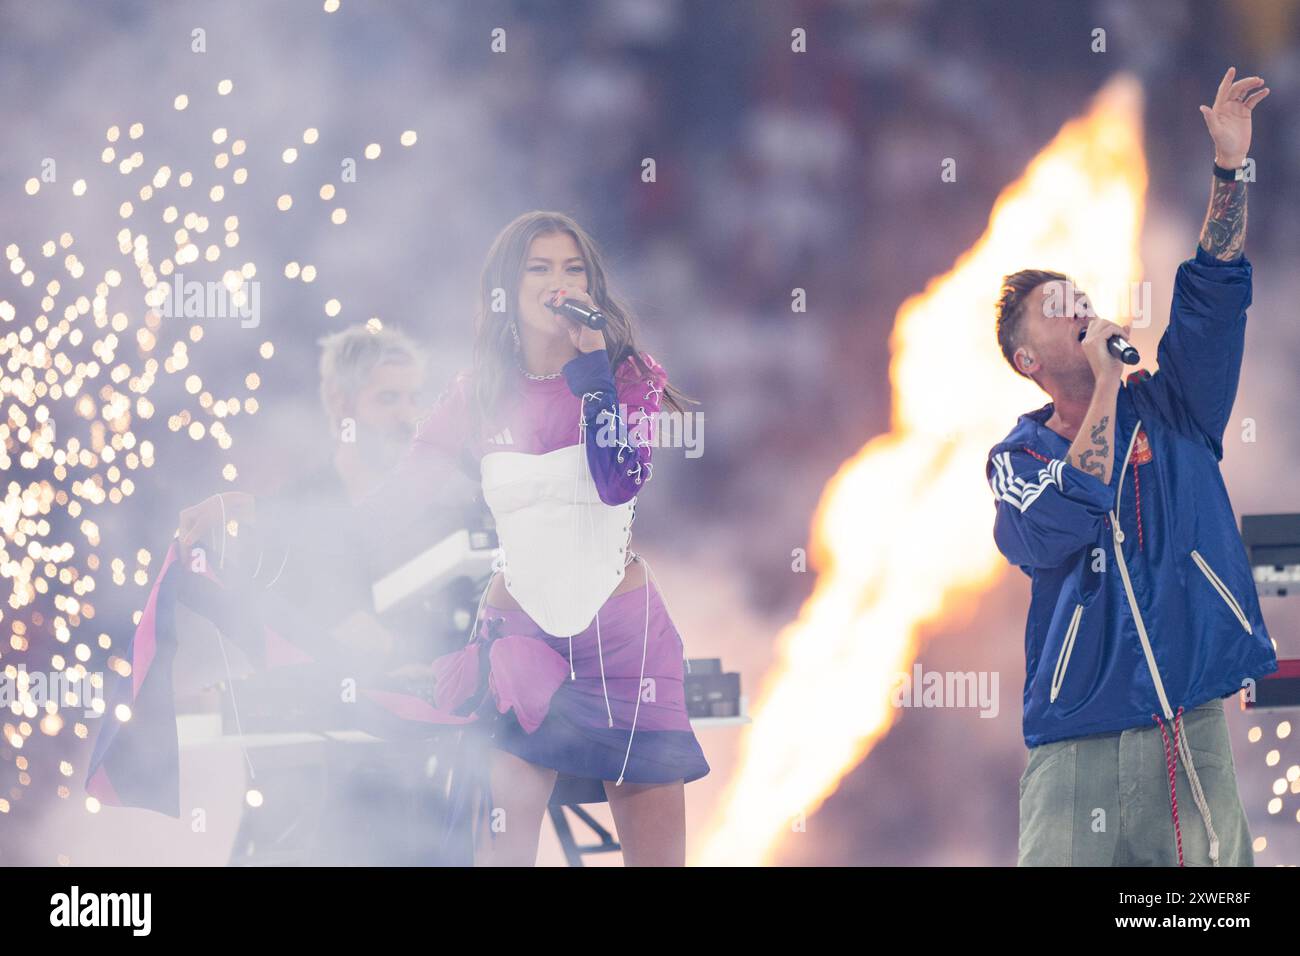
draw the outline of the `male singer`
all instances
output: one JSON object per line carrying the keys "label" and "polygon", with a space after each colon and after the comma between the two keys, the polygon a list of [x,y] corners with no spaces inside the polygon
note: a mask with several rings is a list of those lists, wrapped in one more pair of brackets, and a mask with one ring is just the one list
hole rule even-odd
{"label": "male singer", "polygon": [[[1199,107],[1215,146],[1211,198],[1195,256],[1179,265],[1169,323],[1157,349],[1158,372],[1137,371],[1122,380],[1123,364],[1107,343],[1130,329],[1093,317],[1087,300],[1059,273],[1031,270],[1006,277],[998,306],[997,336],[1007,362],[1053,397],[1051,403],[1025,415],[989,455],[985,472],[996,499],[994,535],[999,550],[1033,579],[1027,624],[1023,732],[1030,755],[1020,783],[1019,865],[1253,865],[1251,838],[1238,792],[1222,700],[1278,666],[1260,611],[1252,575],[1219,467],[1240,371],[1253,268],[1243,253],[1246,224],[1246,164],[1253,108],[1270,93],[1259,76],[1236,80],[1231,67],[1222,79],[1212,107]],[[1067,309],[1062,290],[1076,299]]]}

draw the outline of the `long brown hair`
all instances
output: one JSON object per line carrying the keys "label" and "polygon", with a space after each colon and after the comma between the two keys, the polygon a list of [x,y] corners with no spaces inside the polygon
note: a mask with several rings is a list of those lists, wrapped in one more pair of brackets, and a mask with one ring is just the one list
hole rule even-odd
{"label": "long brown hair", "polygon": [[[489,251],[481,274],[479,303],[475,318],[474,375],[475,400],[472,404],[475,430],[481,430],[508,384],[517,376],[514,339],[509,327],[517,318],[517,295],[530,245],[537,236],[560,232],[569,234],[577,245],[586,265],[589,295],[603,310],[608,320],[603,332],[613,371],[630,355],[641,374],[650,374],[636,343],[632,314],[608,289],[602,256],[591,238],[570,216],[554,211],[531,211],[516,218],[499,233]],[[664,386],[661,404],[678,412],[685,412],[684,403],[700,403],[669,384]],[[498,289],[504,292],[505,311],[491,310]]]}

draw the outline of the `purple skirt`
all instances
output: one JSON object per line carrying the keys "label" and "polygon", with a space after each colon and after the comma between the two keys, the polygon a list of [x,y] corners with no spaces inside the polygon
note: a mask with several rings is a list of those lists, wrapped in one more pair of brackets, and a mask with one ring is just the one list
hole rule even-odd
{"label": "purple skirt", "polygon": [[689,722],[685,704],[683,644],[658,591],[648,579],[647,585],[610,597],[587,629],[569,639],[546,634],[524,611],[484,606],[476,642],[438,661],[437,706],[450,709],[468,704],[479,718],[489,724],[491,745],[559,773],[552,802],[600,802],[607,799],[601,781],[648,783],[689,782],[705,776],[710,769]]}

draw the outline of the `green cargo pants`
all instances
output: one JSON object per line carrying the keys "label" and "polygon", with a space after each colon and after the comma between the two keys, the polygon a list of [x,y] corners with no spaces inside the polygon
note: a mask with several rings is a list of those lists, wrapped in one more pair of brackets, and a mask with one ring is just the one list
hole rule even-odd
{"label": "green cargo pants", "polygon": [[[1160,727],[1153,721],[1151,726],[1079,737],[1032,747],[1020,784],[1019,866],[1178,866],[1178,847],[1172,815],[1166,750]],[[1254,866],[1252,841],[1239,794],[1222,698],[1183,712],[1182,727],[1218,843],[1219,866]],[[1184,866],[1211,866],[1209,835],[1180,754],[1176,774],[1177,804]],[[1175,753],[1172,722],[1164,722],[1171,754]]]}

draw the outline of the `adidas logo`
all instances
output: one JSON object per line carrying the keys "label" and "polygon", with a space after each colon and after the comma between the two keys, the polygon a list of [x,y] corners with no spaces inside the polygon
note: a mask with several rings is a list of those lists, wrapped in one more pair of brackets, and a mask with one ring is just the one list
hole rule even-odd
{"label": "adidas logo", "polygon": [[489,443],[504,445],[508,445],[515,444],[508,428],[489,439]]}

